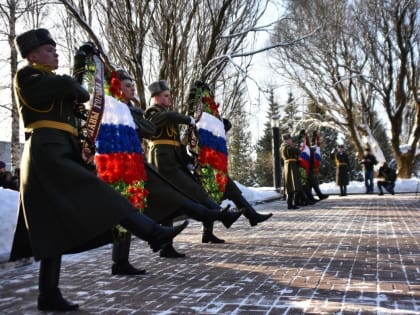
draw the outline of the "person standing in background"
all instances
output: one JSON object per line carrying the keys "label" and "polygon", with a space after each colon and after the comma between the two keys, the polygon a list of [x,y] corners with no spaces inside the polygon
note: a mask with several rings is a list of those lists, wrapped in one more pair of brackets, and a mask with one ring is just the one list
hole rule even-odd
{"label": "person standing in background", "polygon": [[336,166],[336,183],[340,188],[340,196],[347,196],[347,186],[349,183],[349,159],[347,154],[344,149],[344,145],[337,145],[337,151],[333,149],[330,156],[333,161],[334,159]]}
{"label": "person standing in background", "polygon": [[366,146],[364,151],[364,155],[360,161],[360,164],[362,164],[364,168],[364,177],[366,190],[366,194],[368,194],[373,193],[374,189],[374,166],[378,163],[376,158],[371,152],[370,147]]}
{"label": "person standing in background", "polygon": [[292,138],[290,134],[286,134],[282,136],[283,143],[280,148],[280,152],[284,162],[285,189],[287,196],[287,201],[288,209],[297,209],[299,208],[296,203],[297,202],[296,198],[298,194],[302,189],[298,163],[299,159],[300,150],[296,143],[296,138]]}

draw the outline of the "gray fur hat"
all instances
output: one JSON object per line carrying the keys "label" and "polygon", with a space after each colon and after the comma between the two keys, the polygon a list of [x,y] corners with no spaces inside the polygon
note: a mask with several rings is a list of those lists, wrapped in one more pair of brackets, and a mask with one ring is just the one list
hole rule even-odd
{"label": "gray fur hat", "polygon": [[56,47],[56,42],[52,39],[51,35],[48,30],[43,28],[33,29],[23,33],[17,36],[15,42],[16,42],[16,46],[21,54],[22,58],[26,58],[29,52],[43,45],[50,44]]}
{"label": "gray fur hat", "polygon": [[148,86],[148,90],[150,91],[151,95],[151,97],[153,97],[161,92],[166,90],[170,90],[167,84],[167,81],[165,80],[160,80],[152,83]]}

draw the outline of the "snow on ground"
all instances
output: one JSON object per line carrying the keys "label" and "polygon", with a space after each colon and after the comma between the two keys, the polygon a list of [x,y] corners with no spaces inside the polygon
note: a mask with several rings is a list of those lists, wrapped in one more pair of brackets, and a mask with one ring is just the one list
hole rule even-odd
{"label": "snow on ground", "polygon": [[[18,192],[7,189],[0,188],[0,261],[5,261],[8,259],[12,243],[14,230],[16,225],[18,202]],[[237,182],[236,183],[241,190],[245,198],[251,203],[260,202],[280,197],[282,195],[271,187],[260,187],[256,188],[244,186]],[[420,179],[415,177],[410,179],[397,179],[395,189],[396,194],[401,193],[406,193],[411,192],[418,193],[420,188]],[[351,194],[365,193],[365,189],[364,182],[360,182],[352,181],[348,187],[347,192]],[[339,188],[334,182],[322,184],[320,187],[324,194],[339,194]],[[222,203],[222,206],[229,204],[234,207],[233,203],[227,200]]]}

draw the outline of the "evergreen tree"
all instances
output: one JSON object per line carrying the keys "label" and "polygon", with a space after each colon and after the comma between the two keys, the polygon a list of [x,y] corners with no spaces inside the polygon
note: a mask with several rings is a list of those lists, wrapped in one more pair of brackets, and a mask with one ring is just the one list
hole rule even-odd
{"label": "evergreen tree", "polygon": [[272,142],[272,130],[271,121],[272,117],[278,117],[279,113],[279,105],[275,102],[274,97],[274,90],[271,88],[269,91],[269,96],[268,100],[269,104],[269,108],[267,112],[267,120],[264,126],[264,132],[262,137],[258,140],[257,145],[256,151],[257,155],[257,159],[255,169],[256,178],[258,185],[263,186],[273,186],[273,165]]}
{"label": "evergreen tree", "polygon": [[295,123],[297,119],[298,115],[298,109],[294,98],[292,93],[290,92],[289,91],[289,96],[285,106],[283,110],[284,114],[282,116],[280,120],[280,128],[281,134],[290,133],[294,132]]}
{"label": "evergreen tree", "polygon": [[246,186],[253,186],[255,183],[255,179],[253,175],[252,158],[251,159],[252,147],[250,143],[251,137],[250,131],[248,130],[249,126],[246,115],[243,109],[243,106],[235,106],[236,109],[231,118],[232,129],[227,133],[229,153],[229,173],[231,178]]}
{"label": "evergreen tree", "polygon": [[320,136],[321,161],[321,163],[319,174],[319,179],[320,183],[331,182],[335,181],[336,172],[336,168],[335,161],[331,159],[331,153],[333,149],[336,149],[337,145],[337,138],[338,134],[336,130],[332,128],[321,128],[318,132]]}

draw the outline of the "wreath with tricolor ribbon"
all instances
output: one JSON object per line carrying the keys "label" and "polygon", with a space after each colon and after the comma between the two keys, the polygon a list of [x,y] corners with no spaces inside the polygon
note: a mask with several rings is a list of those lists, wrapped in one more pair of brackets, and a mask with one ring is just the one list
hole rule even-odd
{"label": "wreath with tricolor ribbon", "polygon": [[218,107],[208,86],[198,80],[190,91],[190,109],[189,114],[196,117],[196,129],[197,145],[195,149],[197,155],[198,171],[200,175],[201,183],[209,195],[217,202],[221,202],[227,183],[228,159],[228,153],[224,125],[219,113]]}
{"label": "wreath with tricolor ribbon", "polygon": [[[131,113],[127,105],[110,96],[105,96],[105,109],[96,143],[96,151],[95,160],[98,176],[103,180],[108,183],[125,197],[138,209],[142,212],[147,206],[147,199],[149,192],[145,187],[147,179],[147,175],[144,164],[144,154],[139,137],[136,131],[136,126]],[[119,232],[124,232],[123,227],[117,226]]]}

